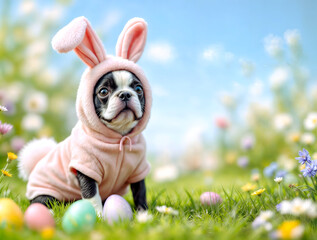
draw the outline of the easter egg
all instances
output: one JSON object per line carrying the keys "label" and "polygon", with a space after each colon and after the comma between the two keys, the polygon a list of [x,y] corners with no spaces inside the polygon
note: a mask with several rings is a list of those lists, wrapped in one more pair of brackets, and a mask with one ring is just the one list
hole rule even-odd
{"label": "easter egg", "polygon": [[42,204],[38,203],[34,203],[29,206],[26,211],[24,215],[24,220],[28,228],[32,229],[33,230],[42,231],[43,229],[50,228],[54,228],[55,226],[55,222],[53,217],[49,209]]}
{"label": "easter egg", "polygon": [[62,222],[62,226],[64,230],[68,233],[73,233],[81,231],[87,231],[91,230],[94,226],[96,221],[96,213],[94,208],[91,203],[87,200],[78,200],[69,207],[63,217]]}
{"label": "easter egg", "polygon": [[222,203],[223,200],[222,199],[219,194],[212,192],[203,192],[205,193],[201,194],[200,199],[202,205],[215,205],[221,203]]}
{"label": "easter egg", "polygon": [[115,222],[126,220],[128,219],[131,220],[133,216],[132,210],[128,202],[122,197],[118,195],[110,195],[112,196],[108,197],[104,205],[103,214],[103,219],[106,220],[109,224],[113,224]]}
{"label": "easter egg", "polygon": [[20,208],[12,199],[6,198],[1,198],[0,201],[0,228],[10,229],[14,229],[15,228],[20,229],[23,225],[23,214]]}

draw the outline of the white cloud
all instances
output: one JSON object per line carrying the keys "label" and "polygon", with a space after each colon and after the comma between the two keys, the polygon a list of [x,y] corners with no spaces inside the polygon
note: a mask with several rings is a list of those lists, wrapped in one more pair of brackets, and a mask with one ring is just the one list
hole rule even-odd
{"label": "white cloud", "polygon": [[225,50],[223,46],[221,45],[212,45],[203,50],[202,57],[205,60],[214,63],[221,61],[222,62],[231,62],[233,61],[235,57],[233,53]]}
{"label": "white cloud", "polygon": [[254,97],[257,97],[261,95],[263,91],[264,84],[263,83],[260,79],[257,79],[250,85],[249,90],[249,94]]}
{"label": "white cloud", "polygon": [[212,46],[208,48],[203,51],[203,58],[206,60],[213,62],[217,60],[219,58],[220,54],[220,47],[218,46]]}
{"label": "white cloud", "polygon": [[255,67],[255,63],[249,60],[245,59],[240,59],[239,61],[241,68],[242,74],[246,77],[250,77],[254,73]]}
{"label": "white cloud", "polygon": [[146,53],[146,57],[150,60],[156,62],[162,63],[166,63],[172,61],[175,57],[175,50],[173,46],[170,43],[166,42],[157,42],[155,43],[150,43],[148,46]]}
{"label": "white cloud", "polygon": [[101,27],[102,31],[106,32],[106,33],[110,31],[114,26],[118,24],[122,17],[122,13],[120,11],[116,10],[111,10],[113,11],[108,12],[105,17],[104,19]]}
{"label": "white cloud", "polygon": [[279,67],[275,68],[269,77],[269,80],[272,88],[274,89],[278,89],[282,87],[286,82],[289,78],[289,71],[287,67]]}
{"label": "white cloud", "polygon": [[264,46],[266,51],[270,56],[275,57],[279,57],[281,56],[283,51],[282,46],[283,48],[283,42],[281,38],[272,34],[270,34],[264,38]]}

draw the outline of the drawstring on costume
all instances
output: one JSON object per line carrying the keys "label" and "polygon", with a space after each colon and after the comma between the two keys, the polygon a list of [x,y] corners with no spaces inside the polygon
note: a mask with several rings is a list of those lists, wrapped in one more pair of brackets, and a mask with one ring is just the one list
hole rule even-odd
{"label": "drawstring on costume", "polygon": [[122,151],[122,147],[125,140],[128,139],[129,141],[129,146],[130,144],[129,150],[132,151],[132,141],[130,137],[126,136],[125,136],[121,138],[119,147],[120,153]]}

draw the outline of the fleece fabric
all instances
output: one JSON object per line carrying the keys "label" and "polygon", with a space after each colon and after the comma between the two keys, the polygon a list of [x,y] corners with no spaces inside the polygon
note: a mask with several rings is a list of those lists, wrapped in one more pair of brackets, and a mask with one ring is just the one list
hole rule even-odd
{"label": "fleece fabric", "polygon": [[[146,159],[146,144],[142,132],[145,128],[149,120],[152,101],[151,89],[144,73],[140,67],[135,63],[142,54],[146,40],[147,26],[143,19],[137,18],[132,19],[127,23],[118,40],[116,52],[116,56],[107,55],[99,39],[86,18],[80,16],[58,32],[52,42],[53,48],[59,52],[66,52],[73,50],[88,67],[82,76],[77,94],[76,105],[78,120],[69,137],[54,146],[42,159],[37,159],[35,151],[33,158],[24,159],[22,155],[22,166],[33,165],[28,180],[26,197],[32,199],[40,195],[50,195],[61,201],[70,201],[83,198],[75,174],[79,171],[98,182],[100,196],[104,200],[112,194],[124,195],[127,191],[129,184],[140,181],[146,177],[150,170],[150,166]],[[132,132],[124,136],[106,127],[95,113],[93,101],[93,94],[94,86],[102,75],[114,70],[126,70],[135,74],[142,83],[146,101],[144,115]],[[41,147],[40,140],[37,147]]]}

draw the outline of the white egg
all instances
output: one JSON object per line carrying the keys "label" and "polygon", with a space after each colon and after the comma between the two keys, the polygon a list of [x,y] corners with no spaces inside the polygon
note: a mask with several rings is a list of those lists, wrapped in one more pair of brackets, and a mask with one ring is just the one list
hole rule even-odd
{"label": "white egg", "polygon": [[109,224],[113,224],[115,222],[127,220],[131,220],[133,217],[133,213],[131,208],[128,202],[122,197],[118,195],[110,195],[112,196],[108,197],[104,205],[103,212],[103,219],[107,221]]}

